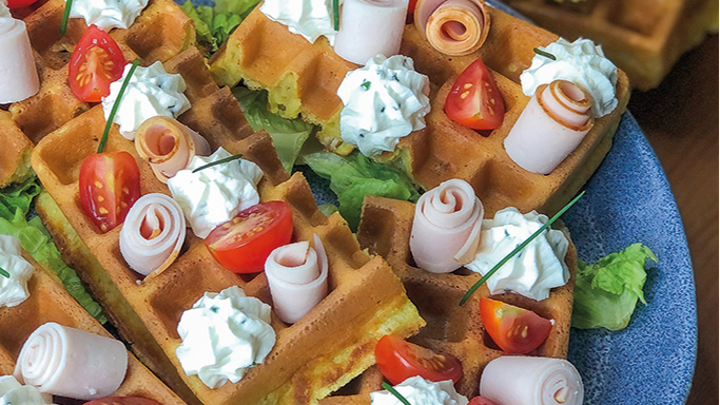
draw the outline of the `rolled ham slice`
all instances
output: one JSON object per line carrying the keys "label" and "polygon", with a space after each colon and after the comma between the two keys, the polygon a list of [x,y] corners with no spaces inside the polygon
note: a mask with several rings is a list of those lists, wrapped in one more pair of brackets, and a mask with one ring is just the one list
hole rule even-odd
{"label": "rolled ham slice", "polygon": [[583,401],[584,390],[580,374],[572,364],[564,359],[518,356],[502,356],[490,362],[483,371],[480,383],[480,394],[500,404],[545,405],[581,405]]}
{"label": "rolled ham slice", "polygon": [[271,253],[266,262],[265,269],[273,301],[273,307],[280,319],[287,323],[292,324],[296,322],[322,300],[327,294],[328,261],[322,242],[318,236],[314,235],[314,248],[310,247],[309,242],[305,241],[283,246],[276,249]]}
{"label": "rolled ham slice", "polygon": [[122,256],[132,269],[144,275],[148,275],[153,272],[161,272],[171,265],[178,256],[185,240],[186,232],[186,221],[180,206],[171,198],[163,194],[152,193],[143,196],[134,203],[127,215],[120,233],[119,244]]}
{"label": "rolled ham slice", "polygon": [[591,112],[592,98],[586,91],[571,82],[563,80],[557,80],[547,85],[540,85],[504,141],[506,152],[519,166],[531,172],[545,174],[551,173],[582,141],[595,123]]}
{"label": "rolled ham slice", "polygon": [[39,90],[39,78],[25,22],[9,17],[0,17],[0,104],[4,104],[23,100],[36,94]]}
{"label": "rolled ham slice", "polygon": [[38,387],[40,392],[83,400],[91,400],[111,395],[119,388],[125,377],[128,361],[127,351],[122,343],[116,340],[54,323],[46,323],[38,328],[29,336],[20,352],[14,374],[19,382]]}
{"label": "rolled ham slice", "polygon": [[478,50],[483,44],[488,36],[490,24],[490,16],[483,0],[418,0],[414,14],[414,22],[418,30],[436,50],[447,55],[455,56],[468,55]]}
{"label": "rolled ham slice", "polygon": [[463,264],[467,264],[473,261],[480,239],[480,233],[484,211],[483,205],[471,186],[465,180],[453,179],[442,183],[437,187],[422,195],[417,202],[410,241],[410,248],[417,266],[425,270],[435,273],[447,273],[458,269]]}
{"label": "rolled ham slice", "polygon": [[380,54],[388,57],[399,54],[407,14],[408,0],[345,0],[341,15],[340,29],[335,37],[334,48],[335,52],[344,59],[357,64],[364,65],[372,58]]}
{"label": "rolled ham slice", "polygon": [[210,146],[206,139],[199,134],[175,119],[170,117],[156,116],[144,121],[136,132],[135,145],[139,156],[149,162],[156,176],[161,182],[165,183],[179,171],[187,168],[194,155],[207,156],[212,152]]}

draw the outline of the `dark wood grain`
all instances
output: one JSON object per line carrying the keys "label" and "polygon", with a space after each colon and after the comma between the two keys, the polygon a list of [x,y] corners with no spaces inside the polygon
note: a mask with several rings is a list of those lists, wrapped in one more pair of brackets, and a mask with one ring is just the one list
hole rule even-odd
{"label": "dark wood grain", "polygon": [[694,270],[698,309],[698,355],[693,385],[687,404],[692,405],[718,404],[718,179],[718,35],[713,35],[706,38],[700,46],[683,56],[660,86],[648,92],[634,92],[628,108],[635,116],[654,149],[666,173],[680,210],[689,244]]}

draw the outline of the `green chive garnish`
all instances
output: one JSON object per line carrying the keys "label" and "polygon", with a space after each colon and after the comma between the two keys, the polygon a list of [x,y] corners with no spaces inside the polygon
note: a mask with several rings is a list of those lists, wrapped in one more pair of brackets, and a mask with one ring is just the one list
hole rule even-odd
{"label": "green chive garnish", "polygon": [[192,173],[196,173],[202,170],[218,165],[230,162],[241,158],[243,154],[237,154],[232,156],[231,156],[212,162],[209,163],[199,167],[193,170]]}
{"label": "green chive garnish", "polygon": [[68,19],[69,21],[69,16],[72,6],[73,0],[66,0],[66,3],[61,23],[61,27],[60,30],[61,37],[65,36],[67,29]]}
{"label": "green chive garnish", "polygon": [[539,229],[507,255],[487,273],[466,292],[459,304],[460,306],[464,305],[473,293],[481,286],[498,270],[508,261],[514,256],[521,251],[538,236],[544,232],[548,228],[563,214],[579,200],[585,193],[585,191],[583,191],[572,200],[562,209],[550,219]]}
{"label": "green chive garnish", "polygon": [[537,54],[543,56],[552,60],[557,60],[556,56],[552,54],[539,49],[540,48],[534,48],[533,51]]}
{"label": "green chive garnish", "polygon": [[371,86],[371,82],[364,80],[360,87],[367,91],[368,90],[369,90]]}
{"label": "green chive garnish", "polygon": [[333,0],[333,22],[334,30],[337,31],[339,30],[339,0]]}
{"label": "green chive garnish", "polygon": [[10,274],[5,270],[1,268],[0,269],[0,275],[1,275],[7,278],[10,278]]}
{"label": "green chive garnish", "polygon": [[411,405],[410,402],[389,384],[386,381],[381,384],[384,389],[385,389],[393,395],[402,403],[405,405]]}
{"label": "green chive garnish", "polygon": [[102,153],[106,144],[110,129],[112,126],[114,118],[121,103],[121,100],[129,83],[129,82],[140,62],[137,58],[133,63],[121,87],[118,95],[112,108],[109,116],[100,142],[98,148],[97,153]]}

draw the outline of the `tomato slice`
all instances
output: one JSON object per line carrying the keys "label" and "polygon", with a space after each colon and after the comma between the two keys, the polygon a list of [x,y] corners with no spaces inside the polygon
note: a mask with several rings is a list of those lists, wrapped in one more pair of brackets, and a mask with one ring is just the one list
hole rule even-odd
{"label": "tomato slice", "polygon": [[110,231],[122,223],[131,207],[140,196],[140,176],[139,169],[135,160],[128,152],[108,152],[91,155],[84,160],[80,169],[79,184],[79,191],[81,203],[85,213],[103,233]]}
{"label": "tomato slice", "polygon": [[438,354],[431,350],[406,341],[393,335],[385,335],[377,344],[375,350],[376,364],[387,380],[396,385],[413,376],[420,376],[427,380],[435,382],[450,380],[456,383],[463,377],[462,363],[454,356],[447,354]]}
{"label": "tomato slice", "polygon": [[211,232],[205,240],[205,244],[214,258],[226,269],[239,273],[253,273],[262,271],[267,258],[273,250],[290,242],[293,230],[292,215],[290,207],[287,203],[280,201],[271,201],[258,204],[240,212],[231,220],[220,225]]}
{"label": "tomato slice", "polygon": [[139,397],[122,397],[114,396],[112,397],[108,397],[97,399],[84,403],[84,405],[163,405],[158,402],[153,400],[148,399]]}
{"label": "tomato slice", "polygon": [[75,96],[79,99],[86,102],[100,102],[102,98],[110,95],[110,83],[121,78],[126,61],[120,48],[113,38],[93,24],[85,32],[73,52],[69,66],[69,85]]}
{"label": "tomato slice", "polygon": [[445,103],[445,111],[449,118],[467,127],[480,130],[490,130],[499,127],[504,119],[505,109],[502,96],[491,74],[481,60],[477,59],[466,68],[455,81]]}
{"label": "tomato slice", "polygon": [[27,6],[32,4],[36,2],[38,0],[8,0],[7,3],[7,7],[11,9],[13,9]]}
{"label": "tomato slice", "polygon": [[540,346],[548,338],[552,325],[550,321],[539,316],[535,312],[514,306],[495,300],[484,298],[480,300],[480,314],[485,329],[496,344],[506,352],[514,354],[526,354]]}
{"label": "tomato slice", "polygon": [[469,405],[498,405],[497,403],[493,401],[488,398],[482,396],[478,396],[473,398],[472,398],[468,404]]}

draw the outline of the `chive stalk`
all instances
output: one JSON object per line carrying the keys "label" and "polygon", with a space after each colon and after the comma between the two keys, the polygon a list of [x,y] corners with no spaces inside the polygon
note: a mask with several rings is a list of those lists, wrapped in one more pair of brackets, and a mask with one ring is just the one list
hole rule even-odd
{"label": "chive stalk", "polygon": [[339,0],[333,0],[333,22],[334,30],[337,31],[339,30]]}
{"label": "chive stalk", "polygon": [[114,103],[109,116],[101,139],[98,148],[97,153],[102,153],[106,144],[108,135],[113,122],[114,118],[121,103],[121,100],[130,81],[130,80],[139,64],[141,60],[136,59],[133,63],[121,87],[117,97]]}
{"label": "chive stalk", "polygon": [[386,381],[381,384],[384,389],[385,389],[397,398],[402,404],[407,405],[411,405],[410,402],[389,384]]}
{"label": "chive stalk", "polygon": [[237,154],[232,156],[231,156],[212,162],[209,163],[199,167],[193,170],[192,173],[196,173],[202,170],[218,165],[227,163],[241,158],[243,154]]}
{"label": "chive stalk", "polygon": [[465,293],[459,304],[460,306],[464,305],[474,292],[481,286],[498,270],[508,261],[527,246],[531,242],[548,228],[563,214],[579,200],[585,193],[585,191],[583,191],[572,200],[556,214],[551,218],[539,229],[519,245],[499,262],[477,282]]}
{"label": "chive stalk", "polygon": [[557,60],[556,56],[552,54],[539,49],[540,48],[534,48],[533,51],[537,54],[543,56],[552,60]]}
{"label": "chive stalk", "polygon": [[2,268],[0,268],[0,275],[1,275],[7,278],[10,278],[10,274],[7,271]]}
{"label": "chive stalk", "polygon": [[65,36],[67,29],[70,11],[71,11],[73,0],[66,0],[66,3],[61,23],[60,31],[61,37]]}

